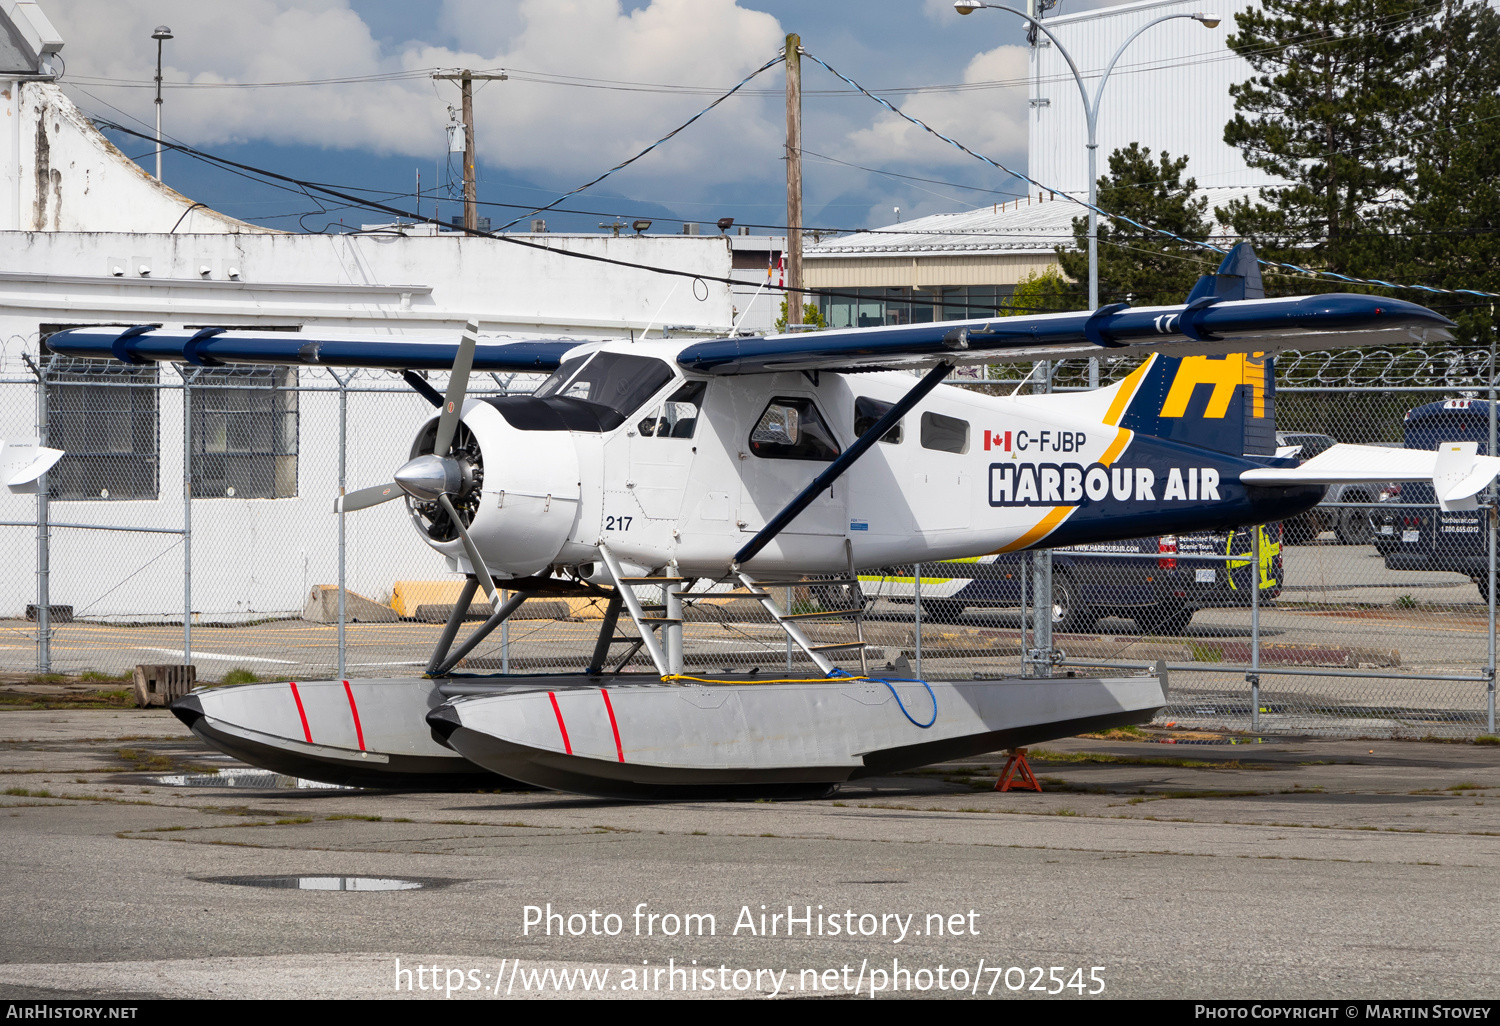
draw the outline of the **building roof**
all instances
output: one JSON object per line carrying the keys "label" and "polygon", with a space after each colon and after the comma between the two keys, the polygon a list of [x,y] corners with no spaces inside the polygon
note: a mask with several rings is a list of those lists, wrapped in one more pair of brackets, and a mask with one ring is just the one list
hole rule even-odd
{"label": "building roof", "polygon": [[[1063,193],[1045,193],[1025,199],[967,211],[932,215],[880,229],[860,232],[824,241],[808,248],[803,257],[810,260],[838,258],[1026,254],[1050,251],[1073,240],[1072,220],[1086,215],[1086,208]],[[1254,188],[1201,188],[1197,194],[1209,198],[1209,211],[1242,198],[1254,198],[1259,191]]]}
{"label": "building roof", "polygon": [[40,73],[39,59],[27,42],[16,24],[8,17],[0,12],[0,76],[20,74],[29,76]]}

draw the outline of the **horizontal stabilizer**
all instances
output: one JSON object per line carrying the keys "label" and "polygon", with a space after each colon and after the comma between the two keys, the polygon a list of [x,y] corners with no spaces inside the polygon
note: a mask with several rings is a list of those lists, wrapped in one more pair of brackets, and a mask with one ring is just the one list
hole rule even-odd
{"label": "horizontal stabilizer", "polygon": [[1342,444],[1337,444],[1297,468],[1263,468],[1244,471],[1240,475],[1241,483],[1259,486],[1411,481],[1431,481],[1439,503],[1444,510],[1475,509],[1477,505],[1476,497],[1500,472],[1500,458],[1477,455],[1477,442],[1444,442],[1434,451]]}
{"label": "horizontal stabilizer", "polygon": [[42,446],[34,439],[9,440],[0,445],[0,483],[5,484],[11,493],[36,493],[39,479],[63,457],[65,451]]}

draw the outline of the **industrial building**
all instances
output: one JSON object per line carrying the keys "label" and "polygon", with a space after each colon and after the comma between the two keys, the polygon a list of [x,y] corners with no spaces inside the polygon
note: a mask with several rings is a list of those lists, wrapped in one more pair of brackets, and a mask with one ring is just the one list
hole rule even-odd
{"label": "industrial building", "polygon": [[[754,268],[735,272],[734,235],[542,234],[487,238],[409,226],[335,235],[282,233],[227,217],[163,185],[108,142],[57,85],[63,41],[36,4],[22,1],[0,9],[0,153],[10,194],[0,199],[0,438],[44,437],[69,453],[49,477],[50,521],[135,529],[108,533],[59,528],[51,530],[50,600],[83,618],[181,620],[185,602],[206,622],[299,612],[311,588],[337,580],[335,497],[342,469],[350,488],[385,480],[406,459],[413,435],[430,410],[397,376],[383,372],[335,376],[326,369],[189,368],[186,380],[177,367],[53,362],[43,342],[49,332],[74,324],[233,326],[305,331],[454,335],[472,317],[485,335],[598,338],[668,329],[728,332],[762,279],[770,243],[757,238]],[[447,577],[441,559],[410,545],[405,511],[395,504],[351,519],[348,546],[349,585],[355,591],[386,599],[395,580]],[[35,528],[0,526],[14,572],[0,576],[0,617],[19,617],[37,598]],[[0,492],[0,523],[36,523],[36,498]],[[698,280],[568,258],[571,252],[705,275]],[[752,312],[769,325],[776,307],[762,295]],[[483,380],[472,387],[499,391],[519,383]],[[715,281],[734,272],[748,283],[742,288]],[[184,598],[184,569],[192,570],[190,598]],[[182,555],[190,527],[193,560]]]}

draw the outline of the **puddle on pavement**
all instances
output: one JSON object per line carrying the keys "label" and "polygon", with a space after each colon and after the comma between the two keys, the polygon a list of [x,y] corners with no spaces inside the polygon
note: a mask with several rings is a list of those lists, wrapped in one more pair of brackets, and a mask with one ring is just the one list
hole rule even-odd
{"label": "puddle on pavement", "polygon": [[371,877],[365,876],[265,875],[205,878],[205,882],[254,887],[311,891],[402,891],[444,886],[450,882],[428,879]]}
{"label": "puddle on pavement", "polygon": [[214,773],[196,773],[174,774],[153,777],[150,781],[161,786],[184,787],[269,788],[357,790],[343,785],[336,785],[280,774],[268,770],[228,768]]}

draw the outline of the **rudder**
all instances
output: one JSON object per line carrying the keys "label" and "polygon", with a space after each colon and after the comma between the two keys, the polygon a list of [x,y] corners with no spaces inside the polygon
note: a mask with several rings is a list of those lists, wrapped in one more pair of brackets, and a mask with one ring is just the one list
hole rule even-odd
{"label": "rudder", "polygon": [[1141,434],[1170,439],[1234,455],[1275,455],[1275,384],[1274,359],[1260,354],[1228,354],[1221,356],[1166,357],[1158,355],[1152,359],[1119,424]]}

